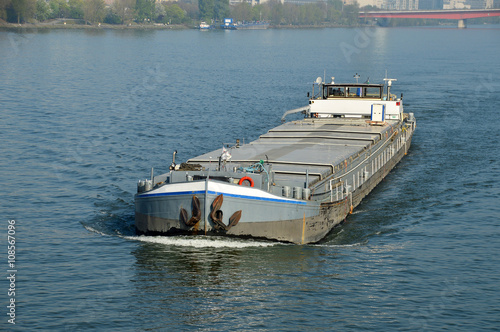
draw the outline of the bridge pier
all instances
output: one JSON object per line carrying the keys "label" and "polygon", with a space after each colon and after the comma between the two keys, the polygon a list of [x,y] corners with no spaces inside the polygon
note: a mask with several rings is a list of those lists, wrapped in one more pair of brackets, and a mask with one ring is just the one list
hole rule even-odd
{"label": "bridge pier", "polygon": [[465,19],[459,19],[458,22],[458,28],[461,29],[466,28],[467,26],[467,20]]}

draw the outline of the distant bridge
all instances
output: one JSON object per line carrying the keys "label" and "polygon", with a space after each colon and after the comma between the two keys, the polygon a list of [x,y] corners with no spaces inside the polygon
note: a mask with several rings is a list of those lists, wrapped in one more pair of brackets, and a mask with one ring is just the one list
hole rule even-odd
{"label": "distant bridge", "polygon": [[359,18],[416,18],[439,19],[451,19],[458,20],[458,28],[466,28],[466,19],[488,17],[500,16],[500,9],[469,9],[467,10],[426,10],[404,11],[389,11],[367,12],[359,12]]}

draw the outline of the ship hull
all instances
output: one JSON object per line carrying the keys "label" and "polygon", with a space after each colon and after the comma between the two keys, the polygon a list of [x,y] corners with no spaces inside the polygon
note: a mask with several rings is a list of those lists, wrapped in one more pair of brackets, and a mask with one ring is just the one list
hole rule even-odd
{"label": "ship hull", "polygon": [[[310,202],[276,196],[259,189],[231,185],[214,180],[207,179],[203,181],[193,182],[182,186],[165,186],[165,191],[160,193],[141,195],[136,196],[136,227],[138,232],[144,234],[212,234],[247,237],[264,238],[282,241],[301,242],[304,233],[304,242],[324,236],[327,228],[325,224],[321,232],[314,231],[314,227],[307,227],[308,231],[306,236],[303,224],[306,218],[308,222],[320,214],[320,204],[316,202]],[[214,210],[212,204],[220,195],[223,201],[220,210],[224,212],[221,219],[224,224],[229,225],[229,217],[241,210],[241,217],[237,225],[228,230],[218,229],[211,219],[210,213]],[[200,203],[200,220],[195,226],[189,226],[182,220],[180,211],[183,207],[191,218],[193,208],[192,204],[194,195]]]}
{"label": "ship hull", "polygon": [[[409,125],[402,122],[379,134],[381,138],[377,144],[372,144],[374,151],[369,156],[365,147],[349,158],[332,168],[332,174],[316,185],[316,190],[327,187],[330,179],[330,191],[320,199],[297,199],[284,197],[263,189],[246,187],[213,179],[209,175],[203,180],[197,181],[167,184],[149,192],[136,195],[136,228],[138,233],[150,235],[193,234],[218,235],[259,238],[302,244],[319,242],[336,226],[343,222],[356,206],[378,185],[406,154],[410,146],[415,123]],[[230,217],[239,211],[241,216],[236,225],[221,230],[214,221],[214,209],[220,209],[222,214],[220,219],[225,226],[230,226]],[[194,215],[193,196],[199,201],[199,219],[195,225],[189,225],[182,216],[181,209],[185,210],[189,219]],[[222,204],[218,207],[214,207],[214,202],[221,195]],[[331,183],[337,183],[334,190]]]}

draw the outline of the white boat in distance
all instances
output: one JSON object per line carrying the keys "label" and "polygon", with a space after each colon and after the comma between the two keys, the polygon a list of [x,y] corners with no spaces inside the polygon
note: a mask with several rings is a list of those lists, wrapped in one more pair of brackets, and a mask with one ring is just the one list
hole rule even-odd
{"label": "white boat in distance", "polygon": [[225,18],[223,24],[221,24],[220,28],[228,30],[261,30],[266,29],[271,25],[267,22],[263,21],[252,21],[248,22],[246,21],[242,21],[234,22],[232,18]]}
{"label": "white boat in distance", "polygon": [[200,24],[198,28],[201,30],[209,30],[213,28],[211,25],[206,23],[207,22],[202,21],[201,23],[200,21]]}
{"label": "white boat in distance", "polygon": [[[313,85],[313,93],[307,106],[284,112],[282,125],[268,131],[253,142],[242,144],[237,140],[235,144],[193,158],[179,165],[175,163],[175,152],[170,172],[156,176],[152,172],[150,179],[139,181],[135,202],[136,233],[150,235],[193,234],[218,235],[259,238],[302,244],[318,242],[346,218],[368,193],[383,179],[408,151],[416,124],[413,114],[404,113],[402,95],[398,98],[390,92],[393,79],[385,79],[385,84],[353,83],[324,83],[319,77]],[[286,115],[302,112],[305,118],[285,123]]]}

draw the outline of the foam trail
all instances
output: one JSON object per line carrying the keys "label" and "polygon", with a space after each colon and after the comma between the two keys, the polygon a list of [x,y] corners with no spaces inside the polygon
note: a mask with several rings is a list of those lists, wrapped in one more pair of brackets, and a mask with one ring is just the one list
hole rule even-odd
{"label": "foam trail", "polygon": [[85,229],[89,231],[90,232],[96,233],[103,236],[111,236],[108,234],[106,234],[91,227],[87,225],[83,225]]}
{"label": "foam trail", "polygon": [[140,235],[142,236],[121,236],[122,238],[130,240],[152,243],[156,243],[171,246],[191,247],[198,248],[204,248],[208,247],[215,248],[240,248],[263,247],[268,247],[277,245],[277,243],[244,240],[214,237],[184,237],[176,236],[178,237],[146,236]]}
{"label": "foam trail", "polygon": [[344,248],[362,246],[364,245],[368,242],[362,242],[362,243],[344,244],[314,244],[313,246],[323,247],[340,248]]}

